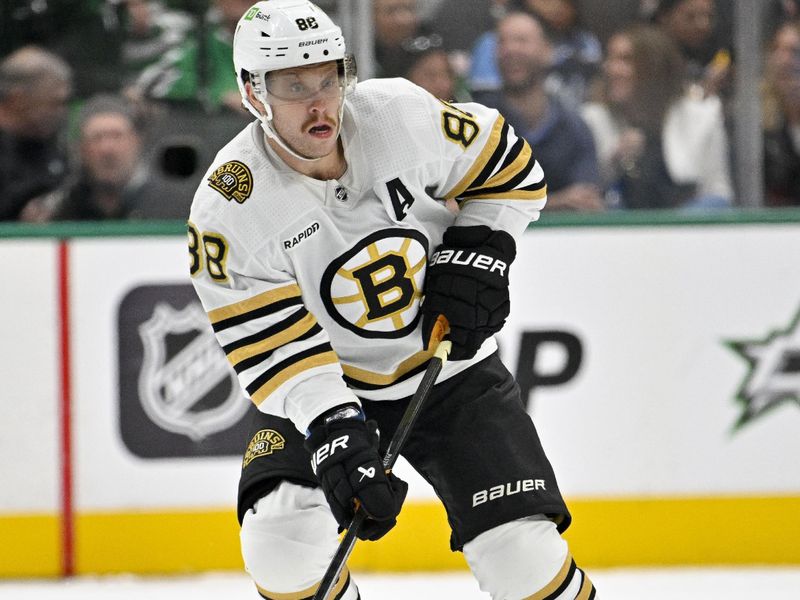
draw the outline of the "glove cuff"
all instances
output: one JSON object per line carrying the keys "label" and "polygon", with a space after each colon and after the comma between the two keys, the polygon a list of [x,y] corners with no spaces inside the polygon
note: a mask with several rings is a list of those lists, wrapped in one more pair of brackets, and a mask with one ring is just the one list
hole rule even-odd
{"label": "glove cuff", "polygon": [[509,266],[516,257],[516,243],[513,237],[507,232],[503,230],[494,230],[485,225],[471,226],[459,226],[453,225],[446,230],[443,235],[443,245],[458,248],[473,248],[487,246],[497,251]]}
{"label": "glove cuff", "polygon": [[305,435],[306,439],[310,437],[312,432],[322,425],[327,431],[327,426],[336,421],[347,419],[355,419],[364,422],[365,416],[360,406],[354,403],[349,403],[337,406],[325,412],[318,416],[310,423]]}

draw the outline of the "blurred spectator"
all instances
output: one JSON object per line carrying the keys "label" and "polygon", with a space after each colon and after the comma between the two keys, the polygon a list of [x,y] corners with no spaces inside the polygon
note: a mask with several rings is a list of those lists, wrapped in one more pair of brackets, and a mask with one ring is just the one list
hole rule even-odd
{"label": "blurred spectator", "polygon": [[28,200],[58,186],[65,178],[68,170],[67,157],[63,138],[69,101],[72,91],[72,76],[70,67],[59,57],[35,46],[26,46],[12,53],[0,63],[0,220],[15,220]]}
{"label": "blurred spectator", "polygon": [[485,33],[494,29],[496,21],[506,14],[506,10],[510,0],[443,0],[435,11],[432,22],[436,24],[437,31],[442,35],[445,49],[450,53],[455,52],[469,54],[480,36]]}
{"label": "blurred spectator", "polygon": [[42,44],[65,59],[74,71],[74,93],[77,98],[84,99],[99,93],[117,93],[122,86],[123,74],[120,68],[120,57],[122,33],[118,2],[110,0],[88,0],[81,2],[51,2],[39,1],[30,3],[40,5],[42,9],[40,18],[48,21],[51,32]]}
{"label": "blurred spectator", "polygon": [[[596,36],[581,25],[577,8],[577,0],[511,0],[513,9],[533,13],[543,26],[552,46],[552,54],[546,86],[549,92],[558,96],[568,107],[576,109],[588,98],[590,85],[598,72],[602,57],[602,48]],[[496,89],[500,84],[500,76],[496,58],[496,34],[492,32],[481,37],[473,52],[470,73],[470,84],[473,89]]]}
{"label": "blurred spectator", "polygon": [[690,83],[697,85],[704,95],[721,95],[730,82],[731,62],[730,41],[725,39],[717,25],[718,14],[715,0],[643,0],[643,12],[656,25],[664,30],[671,38],[677,42],[685,62],[686,75]]}
{"label": "blurred spectator", "polygon": [[97,220],[131,218],[185,218],[188,213],[189,199],[182,204],[163,192],[149,174],[143,161],[141,133],[137,117],[129,103],[119,97],[103,95],[91,98],[82,107],[78,118],[79,136],[79,167],[73,178],[64,186],[30,202],[21,215],[23,220],[38,222],[57,220]]}
{"label": "blurred spectator", "polygon": [[501,19],[497,26],[498,42],[497,55],[503,86],[501,91],[475,92],[475,100],[500,111],[519,135],[528,141],[536,158],[543,167],[548,186],[548,207],[558,209],[599,210],[604,209],[599,187],[600,179],[592,135],[587,126],[577,114],[564,107],[559,100],[546,92],[544,82],[552,51],[542,27],[533,15],[521,12],[514,12]]}
{"label": "blurred spectator", "polygon": [[443,47],[439,36],[413,38],[413,44],[403,44],[409,55],[408,66],[403,76],[438,98],[448,101],[467,101],[471,98],[463,82],[456,74],[451,64],[449,56]]}
{"label": "blurred spectator", "polygon": [[431,32],[430,28],[421,21],[416,0],[374,0],[373,11],[375,31],[376,77],[391,77],[404,76],[414,58],[409,52],[416,45],[430,43],[425,40],[436,39],[441,45],[441,36]]}
{"label": "blurred spectator", "polygon": [[591,84],[598,74],[602,60],[602,46],[594,33],[584,27],[579,17],[577,0],[527,0],[525,6],[539,17],[549,37],[554,50],[549,81],[556,86],[553,90],[563,101],[576,108],[588,98]]}
{"label": "blurred spectator", "polygon": [[683,61],[676,43],[657,27],[637,25],[619,32],[610,38],[604,68],[603,101],[586,105],[583,114],[594,135],[609,206],[624,208],[715,208],[731,205],[732,193],[729,170],[727,137],[724,129],[721,101],[715,96],[700,98],[686,92]]}
{"label": "blurred spectator", "polygon": [[123,18],[124,33],[121,50],[121,67],[123,74],[123,86],[131,85],[142,71],[162,58],[165,53],[183,43],[193,25],[191,17],[183,13],[166,9],[163,2],[155,0],[118,0],[124,9]]}
{"label": "blurred spectator", "polygon": [[772,39],[780,27],[788,21],[793,21],[800,20],[800,0],[768,0],[767,6],[764,10],[764,15],[765,19],[764,28],[765,39]]}
{"label": "blurred spectator", "polygon": [[244,119],[247,115],[241,105],[241,98],[232,67],[232,41],[238,19],[252,6],[252,0],[213,0],[213,8],[207,18],[209,25],[205,33],[193,36],[179,47],[167,52],[161,61],[146,69],[128,92],[134,99],[145,98],[201,107],[208,112],[226,109],[242,113]]}
{"label": "blurred spectator", "polygon": [[579,0],[579,12],[581,21],[597,36],[603,47],[612,34],[640,20],[640,7],[643,0]]}
{"label": "blurred spectator", "polygon": [[765,203],[772,206],[791,205],[800,206],[800,19],[786,23],[777,30],[769,45],[766,64],[764,94],[764,124],[765,128],[764,145],[765,175]]}

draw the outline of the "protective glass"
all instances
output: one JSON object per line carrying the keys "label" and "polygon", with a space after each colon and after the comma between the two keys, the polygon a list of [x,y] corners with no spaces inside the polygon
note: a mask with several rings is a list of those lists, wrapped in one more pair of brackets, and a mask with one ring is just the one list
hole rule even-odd
{"label": "protective glass", "polygon": [[274,103],[289,104],[306,102],[313,99],[338,99],[342,98],[347,88],[355,78],[354,70],[350,66],[352,61],[340,60],[334,62],[267,73],[264,80],[269,102]]}

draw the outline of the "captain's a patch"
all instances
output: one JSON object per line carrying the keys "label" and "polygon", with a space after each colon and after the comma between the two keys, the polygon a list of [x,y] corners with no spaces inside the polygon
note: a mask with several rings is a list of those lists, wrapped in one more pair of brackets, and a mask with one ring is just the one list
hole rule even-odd
{"label": "captain's a patch", "polygon": [[225,163],[215,170],[207,180],[210,187],[218,192],[229,201],[233,200],[242,205],[251,195],[253,188],[253,178],[251,170],[244,163],[234,160]]}

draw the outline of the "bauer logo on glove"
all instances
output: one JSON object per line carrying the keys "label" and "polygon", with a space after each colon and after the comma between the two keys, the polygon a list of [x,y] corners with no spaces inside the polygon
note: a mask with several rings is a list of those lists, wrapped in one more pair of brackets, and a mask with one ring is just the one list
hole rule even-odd
{"label": "bauer logo on glove", "polygon": [[444,315],[449,323],[448,339],[452,342],[451,360],[465,360],[473,357],[486,339],[501,329],[510,311],[509,286],[509,268],[516,255],[516,245],[512,236],[504,231],[493,230],[487,226],[452,226],[444,232],[443,242],[432,255],[426,275],[424,300],[421,307],[423,344],[427,349],[435,322],[439,315]]}
{"label": "bauer logo on glove", "polygon": [[506,276],[508,266],[506,262],[484,254],[480,254],[473,251],[469,252],[462,250],[457,250],[445,249],[434,253],[429,262],[429,267],[439,264],[444,264],[451,263],[455,265],[468,266],[478,269],[488,270],[491,273],[497,272],[502,276]]}

